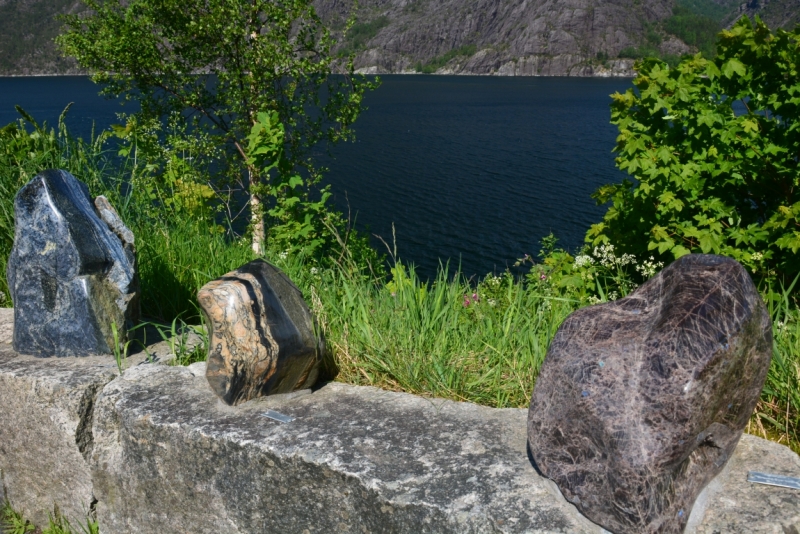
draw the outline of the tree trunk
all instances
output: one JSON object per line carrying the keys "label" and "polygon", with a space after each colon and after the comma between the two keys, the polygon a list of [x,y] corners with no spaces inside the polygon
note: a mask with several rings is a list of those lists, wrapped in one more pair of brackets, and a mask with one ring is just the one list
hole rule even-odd
{"label": "tree trunk", "polygon": [[255,254],[260,255],[264,254],[265,230],[262,200],[258,194],[253,192],[253,186],[258,183],[257,176],[252,169],[249,170],[250,184],[250,201],[251,217],[252,239],[252,249]]}

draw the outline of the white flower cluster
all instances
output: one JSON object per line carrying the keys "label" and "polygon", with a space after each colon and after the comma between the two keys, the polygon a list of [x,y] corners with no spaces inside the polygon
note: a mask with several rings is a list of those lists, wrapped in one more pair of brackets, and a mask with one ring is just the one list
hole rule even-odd
{"label": "white flower cluster", "polygon": [[501,286],[502,278],[494,275],[490,273],[486,277],[483,282],[488,288],[493,289],[497,289]]}
{"label": "white flower cluster", "polygon": [[286,251],[279,253],[280,260],[286,260],[288,257],[288,251]]}
{"label": "white flower cluster", "polygon": [[649,260],[643,261],[641,265],[636,265],[636,269],[644,278],[649,278],[655,275],[663,266],[663,262],[655,262],[654,257],[650,256]]}
{"label": "white flower cluster", "polygon": [[636,260],[634,256],[630,254],[624,254],[618,258],[614,252],[614,245],[609,244],[594,248],[593,254],[602,266],[610,269],[615,268],[623,267],[630,264],[636,264]]}
{"label": "white flower cluster", "polygon": [[585,266],[594,264],[594,260],[591,256],[587,255],[579,255],[575,257],[574,264],[574,268],[582,268]]}

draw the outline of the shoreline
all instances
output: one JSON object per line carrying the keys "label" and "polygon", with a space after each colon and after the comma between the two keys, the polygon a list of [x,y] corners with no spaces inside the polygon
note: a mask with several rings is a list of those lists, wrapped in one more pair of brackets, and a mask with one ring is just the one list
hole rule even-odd
{"label": "shoreline", "polygon": [[[589,76],[559,75],[515,75],[492,73],[485,74],[479,73],[425,73],[408,71],[398,72],[372,72],[374,71],[362,72],[356,71],[355,74],[367,76],[450,76],[467,77],[471,76],[484,78],[488,77],[509,78],[561,78],[584,79],[621,79],[628,78],[632,79],[637,76],[628,74],[620,75],[593,75]],[[88,78],[92,75],[86,74],[0,74],[0,79],[23,78],[35,78],[56,77],[60,78],[73,77]]]}

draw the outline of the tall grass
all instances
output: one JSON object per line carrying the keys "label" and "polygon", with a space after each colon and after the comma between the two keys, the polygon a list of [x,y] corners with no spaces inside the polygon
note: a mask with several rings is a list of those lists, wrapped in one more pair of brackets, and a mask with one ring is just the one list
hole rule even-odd
{"label": "tall grass", "polygon": [[305,282],[313,306],[324,327],[339,368],[339,380],[459,400],[465,400],[496,407],[523,406],[528,402],[536,375],[557,327],[572,310],[571,302],[544,297],[528,290],[510,277],[490,277],[478,288],[470,284],[458,273],[449,279],[444,266],[432,284],[421,283],[413,270],[399,265],[394,268],[393,286],[389,288],[377,281],[362,281],[341,269],[328,270]]}
{"label": "tall grass", "polygon": [[790,299],[791,287],[784,292],[780,301],[772,303],[771,312],[773,327],[773,356],[769,373],[758,405],[748,428],[748,432],[786,444],[800,455],[800,310],[797,302]]}
{"label": "tall grass", "polygon": [[[581,305],[574,301],[543,294],[540,290],[508,276],[487,278],[476,286],[457,276],[448,279],[443,268],[433,284],[427,285],[419,281],[412,269],[393,290],[373,281],[360,280],[339,268],[310,275],[285,266],[303,288],[308,299],[322,323],[339,372],[337,380],[432,396],[468,401],[495,407],[527,407],[539,369],[552,339],[563,320]],[[782,303],[772,306],[774,353],[765,387],[746,431],[785,444],[800,454],[800,311],[786,292]]]}
{"label": "tall grass", "polygon": [[136,236],[137,254],[141,284],[142,314],[167,323],[177,316],[194,323],[197,317],[196,298],[197,291],[209,281],[215,279],[253,259],[253,253],[248,243],[241,240],[232,240],[217,232],[215,226],[196,221],[172,222],[153,222],[139,221],[139,224],[132,224],[132,230]]}
{"label": "tall grass", "polygon": [[13,199],[17,191],[42,170],[54,168],[66,170],[88,185],[91,195],[106,195],[134,233],[142,288],[142,311],[144,316],[168,322],[178,315],[187,318],[196,317],[195,295],[198,289],[207,282],[251,260],[253,256],[247,243],[219,233],[219,227],[209,222],[189,219],[165,208],[154,218],[151,200],[141,191],[136,190],[130,176],[130,159],[122,159],[106,147],[106,135],[93,136],[88,142],[70,136],[64,123],[69,106],[61,115],[55,127],[37,123],[28,113],[18,108],[24,118],[0,129],[0,277],[0,304],[11,306],[5,272],[14,237]]}
{"label": "tall grass", "polygon": [[92,517],[87,517],[76,523],[77,527],[61,515],[56,507],[55,514],[49,514],[48,525],[38,528],[25,518],[21,512],[13,509],[9,503],[0,501],[0,533],[7,534],[99,534],[99,525]]}

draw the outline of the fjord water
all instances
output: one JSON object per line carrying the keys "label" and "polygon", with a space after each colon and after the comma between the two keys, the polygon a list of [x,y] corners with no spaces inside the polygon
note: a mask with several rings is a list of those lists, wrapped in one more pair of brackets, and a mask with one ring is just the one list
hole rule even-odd
{"label": "fjord water", "polygon": [[[590,195],[599,185],[621,181],[624,175],[614,167],[612,150],[617,129],[609,123],[609,94],[631,86],[630,79],[528,78],[382,75],[382,85],[364,99],[368,109],[356,122],[357,141],[333,147],[329,153],[320,146],[314,156],[331,170],[326,174],[337,206],[356,220],[356,226],[381,236],[391,245],[394,222],[398,254],[404,261],[414,263],[422,277],[433,277],[440,260],[460,265],[468,276],[502,271],[526,254],[536,255],[541,238],[552,231],[569,250],[581,245],[588,226],[600,220],[606,208],[596,206]],[[75,102],[66,121],[74,133],[87,137],[94,122],[99,130],[117,121],[115,113],[133,108],[97,96],[97,87],[83,77],[40,77],[36,78],[0,78],[0,126],[18,118],[13,106],[19,104],[36,118],[53,124],[66,103]]]}

